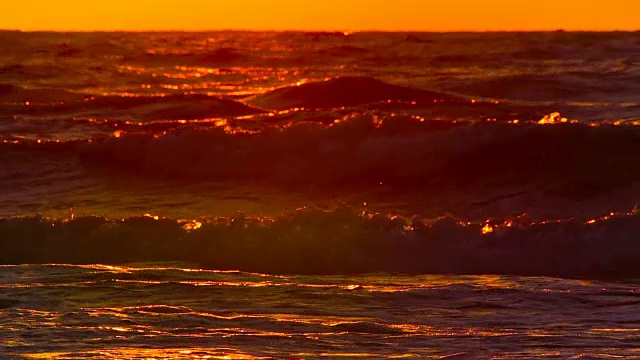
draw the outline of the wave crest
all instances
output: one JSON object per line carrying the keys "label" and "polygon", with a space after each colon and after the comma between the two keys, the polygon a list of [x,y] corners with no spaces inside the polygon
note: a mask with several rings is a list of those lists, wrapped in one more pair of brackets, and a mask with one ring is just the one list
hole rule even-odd
{"label": "wave crest", "polygon": [[118,220],[90,217],[73,220],[49,220],[41,218],[0,219],[0,262],[6,264],[30,263],[119,263],[142,261],[187,261],[218,269],[228,269],[274,273],[352,273],[375,272],[484,274],[537,275],[569,277],[579,276],[596,277],[614,276],[635,277],[640,276],[637,264],[640,259],[640,245],[635,235],[640,227],[640,216],[636,212],[592,222],[573,220],[529,225],[516,223],[482,236],[483,224],[462,223],[450,217],[431,222],[418,218],[408,220],[374,214],[358,214],[343,208],[332,211],[306,210],[273,219],[249,219],[241,215],[199,223],[156,218],[149,216]]}
{"label": "wave crest", "polygon": [[529,124],[504,124],[494,123],[475,125],[447,122],[429,121],[397,116],[382,120],[374,116],[358,116],[330,126],[305,122],[286,127],[267,128],[257,133],[250,134],[226,132],[223,128],[173,131],[159,137],[143,134],[127,136],[83,145],[78,151],[87,164],[98,164],[133,174],[184,180],[203,180],[220,178],[251,179],[291,185],[338,184],[376,186],[380,183],[401,188],[424,189],[467,187],[486,185],[502,187],[511,184],[537,184],[551,192],[579,197],[611,190],[640,181],[640,163],[635,150],[640,138],[640,129],[633,127],[593,127],[571,124],[544,126]]}

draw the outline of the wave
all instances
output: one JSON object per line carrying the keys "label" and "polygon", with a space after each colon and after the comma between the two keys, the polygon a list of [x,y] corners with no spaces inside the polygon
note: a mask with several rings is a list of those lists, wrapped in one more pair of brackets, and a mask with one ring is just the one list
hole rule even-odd
{"label": "wave", "polygon": [[312,273],[316,274],[388,272],[409,273],[495,274],[571,277],[639,277],[640,244],[636,235],[640,229],[640,216],[637,211],[592,221],[574,220],[530,224],[525,221],[500,223],[494,227],[489,222],[473,224],[447,218],[430,221],[420,218],[404,219],[376,214],[356,213],[346,209],[327,211],[308,209],[271,219],[250,219],[240,215],[203,222],[162,219],[150,216],[113,220],[96,217],[61,220],[38,218],[6,218],[0,220],[0,264],[36,263],[72,263],[76,264],[160,261],[194,262],[207,267],[269,273]]}
{"label": "wave", "polygon": [[588,101],[601,102],[610,100],[616,102],[634,102],[638,98],[628,95],[636,92],[640,89],[633,80],[638,77],[628,74],[585,72],[574,71],[561,74],[538,75],[524,74],[506,76],[483,79],[479,79],[449,87],[450,91],[471,95],[493,98],[536,101],[552,101],[556,102],[579,101]]}
{"label": "wave", "polygon": [[42,103],[47,104],[58,103],[68,101],[76,101],[84,99],[86,95],[64,90],[52,88],[48,88],[26,89],[22,87],[11,84],[4,84],[0,83],[0,103],[12,103],[22,105],[26,103]]}
{"label": "wave", "polygon": [[23,65],[13,63],[15,64],[9,64],[0,66],[0,75],[10,74],[13,75],[24,75],[26,71],[26,67]]}
{"label": "wave", "polygon": [[573,199],[583,199],[604,195],[640,184],[640,160],[636,155],[636,148],[640,140],[640,128],[632,126],[591,126],[579,124],[558,124],[554,125],[428,121],[419,118],[398,116],[381,117],[354,114],[328,126],[320,122],[296,122],[289,124],[261,124],[257,131],[241,127],[246,120],[224,123],[220,126],[205,125],[171,129],[161,124],[157,133],[147,126],[117,127],[117,137],[69,142],[9,140],[0,145],[6,157],[0,159],[1,164],[21,162],[23,167],[34,167],[45,153],[48,160],[57,157],[66,164],[71,158],[91,173],[103,176],[124,176],[139,177],[154,181],[174,180],[197,183],[216,180],[253,181],[296,187],[316,186],[358,190],[388,188],[407,193],[427,193],[447,191],[463,191],[480,192],[491,189],[500,189],[507,192],[517,189],[533,189],[547,195]]}
{"label": "wave", "polygon": [[13,115],[44,116],[56,116],[90,118],[94,118],[150,120],[186,120],[222,117],[233,117],[257,114],[263,111],[232,100],[212,96],[197,94],[178,94],[163,96],[83,96],[84,100],[50,104],[43,104],[34,99],[29,101],[28,106],[21,105],[0,107],[0,114]]}
{"label": "wave", "polygon": [[349,37],[350,34],[345,32],[331,31],[310,31],[302,33],[304,36],[309,38],[314,41],[318,41],[325,40],[329,38],[345,38]]}
{"label": "wave", "polygon": [[419,120],[415,118],[398,116],[381,119],[374,116],[358,116],[327,127],[318,123],[296,123],[287,127],[268,127],[256,133],[237,133],[225,128],[201,129],[185,129],[167,132],[164,136],[137,134],[88,143],[79,143],[76,151],[86,164],[112,169],[117,173],[190,181],[204,181],[223,178],[258,180],[287,185],[344,185],[376,187],[381,183],[402,189],[468,188],[485,186],[502,187],[526,184],[537,184],[547,192],[580,198],[627,186],[640,181],[640,160],[636,155],[636,147],[640,140],[640,131],[637,127],[611,126],[592,127],[578,124],[565,124],[545,126],[530,124],[471,124]]}
{"label": "wave", "polygon": [[335,46],[321,49],[316,52],[320,55],[331,56],[335,56],[339,57],[346,56],[358,55],[367,54],[371,52],[371,51],[363,47],[348,45],[338,45],[340,46]]}
{"label": "wave", "polygon": [[249,56],[244,53],[239,49],[227,47],[221,47],[212,51],[179,53],[167,53],[169,54],[150,52],[145,54],[144,61],[180,62],[181,63],[187,62],[199,64],[207,64],[230,63],[249,59]]}
{"label": "wave", "polygon": [[68,45],[70,44],[63,43],[58,46],[58,51],[56,55],[56,56],[61,57],[72,58],[76,57],[81,56],[83,51],[81,49]]}
{"label": "wave", "polygon": [[[343,201],[353,204],[368,203],[370,208],[390,209],[403,214],[414,212],[436,214],[447,211],[465,216],[485,217],[526,212],[537,219],[599,213],[603,211],[633,206],[640,192],[640,160],[635,154],[640,135],[640,128],[631,126],[591,126],[579,124],[548,125],[491,123],[474,124],[439,121],[424,121],[409,117],[378,118],[374,116],[354,115],[329,126],[320,123],[264,124],[262,130],[242,130],[238,124],[256,126],[256,121],[242,119],[219,126],[187,124],[182,128],[158,127],[154,124],[118,126],[115,135],[108,138],[57,142],[16,139],[0,142],[0,168],[7,168],[6,174],[0,177],[0,186],[8,190],[5,198],[31,199],[20,195],[29,189],[23,184],[48,183],[50,188],[67,189],[75,184],[94,183],[108,184],[126,182],[136,184],[137,189],[165,196],[168,188],[177,193],[215,184],[265,189],[276,194],[292,191],[305,199],[295,206]],[[291,208],[276,199],[267,199],[256,189],[258,202],[266,201],[282,211]],[[221,190],[208,190],[207,198],[239,195]],[[71,203],[82,197],[68,196]]]}
{"label": "wave", "polygon": [[281,110],[295,108],[317,109],[336,108],[361,105],[385,101],[389,100],[426,103],[443,102],[468,102],[461,98],[441,93],[392,85],[376,79],[364,77],[341,77],[321,82],[314,82],[282,88],[252,98],[248,102],[263,108]]}

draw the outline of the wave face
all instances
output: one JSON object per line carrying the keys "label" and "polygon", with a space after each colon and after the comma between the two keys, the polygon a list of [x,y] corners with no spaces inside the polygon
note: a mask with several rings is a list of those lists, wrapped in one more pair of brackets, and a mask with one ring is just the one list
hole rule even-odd
{"label": "wave face", "polygon": [[[0,32],[0,263],[69,262],[189,261],[216,268],[285,273],[348,273],[377,272],[553,275],[569,277],[638,276],[632,264],[640,260],[634,235],[639,230],[635,208],[640,197],[639,116],[640,43],[636,33],[434,34],[404,33],[258,33],[242,32],[188,33],[91,33],[73,34]],[[177,219],[200,219],[198,230]],[[298,208],[323,209],[297,213]],[[154,213],[158,221],[140,215]]]}
{"label": "wave face", "polygon": [[[4,99],[25,99],[23,103],[15,104],[9,103],[0,109],[0,116],[59,117],[79,117],[89,119],[95,118],[128,119],[140,121],[167,120],[188,120],[212,118],[245,116],[263,112],[262,111],[232,100],[211,96],[196,94],[149,96],[87,96],[80,100],[81,95],[73,95],[65,93],[61,95],[54,89],[27,90],[11,87]],[[50,95],[53,91],[56,95],[54,102]]]}
{"label": "wave face", "polygon": [[[630,185],[640,180],[640,164],[634,150],[640,140],[640,129],[621,127],[593,127],[577,125],[555,126],[496,124],[471,125],[467,124],[430,123],[411,118],[391,117],[384,120],[366,116],[346,120],[333,126],[311,123],[301,123],[284,128],[268,128],[254,134],[240,134],[217,128],[210,130],[179,129],[160,136],[137,134],[77,145],[72,150],[87,167],[100,166],[120,175],[145,176],[196,182],[219,179],[252,180],[258,179],[276,184],[305,186],[320,185],[377,187],[382,184],[409,192],[432,188],[466,188],[504,183],[503,188],[535,184],[562,193],[588,196]],[[52,144],[52,150],[66,145]]]}
{"label": "wave face", "polygon": [[250,219],[241,214],[231,218],[220,218],[206,222],[160,219],[151,215],[114,221],[93,217],[56,221],[39,218],[4,219],[0,222],[1,250],[0,261],[9,264],[32,263],[110,263],[114,264],[156,261],[186,261],[213,268],[270,273],[325,274],[344,274],[385,272],[449,274],[506,274],[571,277],[639,277],[637,262],[640,252],[636,234],[640,224],[637,210],[624,214],[607,216],[597,220],[569,220],[532,224],[527,219],[479,224],[463,223],[449,217],[431,221],[416,217],[409,220],[376,214],[359,214],[342,209],[333,211],[306,210],[272,219],[268,218]]}
{"label": "wave face", "polygon": [[295,108],[335,108],[360,105],[385,101],[401,101],[434,103],[443,102],[464,102],[460,98],[430,91],[407,88],[388,84],[378,80],[364,77],[343,77],[323,82],[316,82],[278,89],[254,98],[251,102],[264,108],[280,110]]}

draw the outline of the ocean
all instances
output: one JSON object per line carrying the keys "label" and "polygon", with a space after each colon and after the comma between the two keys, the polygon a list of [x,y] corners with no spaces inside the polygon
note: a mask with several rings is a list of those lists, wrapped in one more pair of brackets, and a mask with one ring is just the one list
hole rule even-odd
{"label": "ocean", "polygon": [[227,359],[390,358],[441,359],[640,358],[640,32],[439,33],[232,32],[74,33],[0,31],[0,358],[63,359]]}

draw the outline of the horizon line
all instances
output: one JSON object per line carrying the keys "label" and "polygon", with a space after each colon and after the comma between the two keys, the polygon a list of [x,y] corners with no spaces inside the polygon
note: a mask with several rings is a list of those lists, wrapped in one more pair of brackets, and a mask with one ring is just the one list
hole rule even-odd
{"label": "horizon line", "polygon": [[550,29],[462,29],[448,30],[435,30],[396,29],[392,30],[378,29],[362,29],[358,30],[342,29],[267,29],[231,28],[209,29],[26,29],[0,28],[0,32],[44,33],[48,32],[71,33],[166,33],[170,32],[175,33],[198,33],[221,32],[262,32],[285,33],[289,32],[310,33],[344,33],[345,35],[357,33],[537,33],[560,32],[587,33],[636,32],[640,32],[640,28],[634,29],[567,29],[562,27]]}

